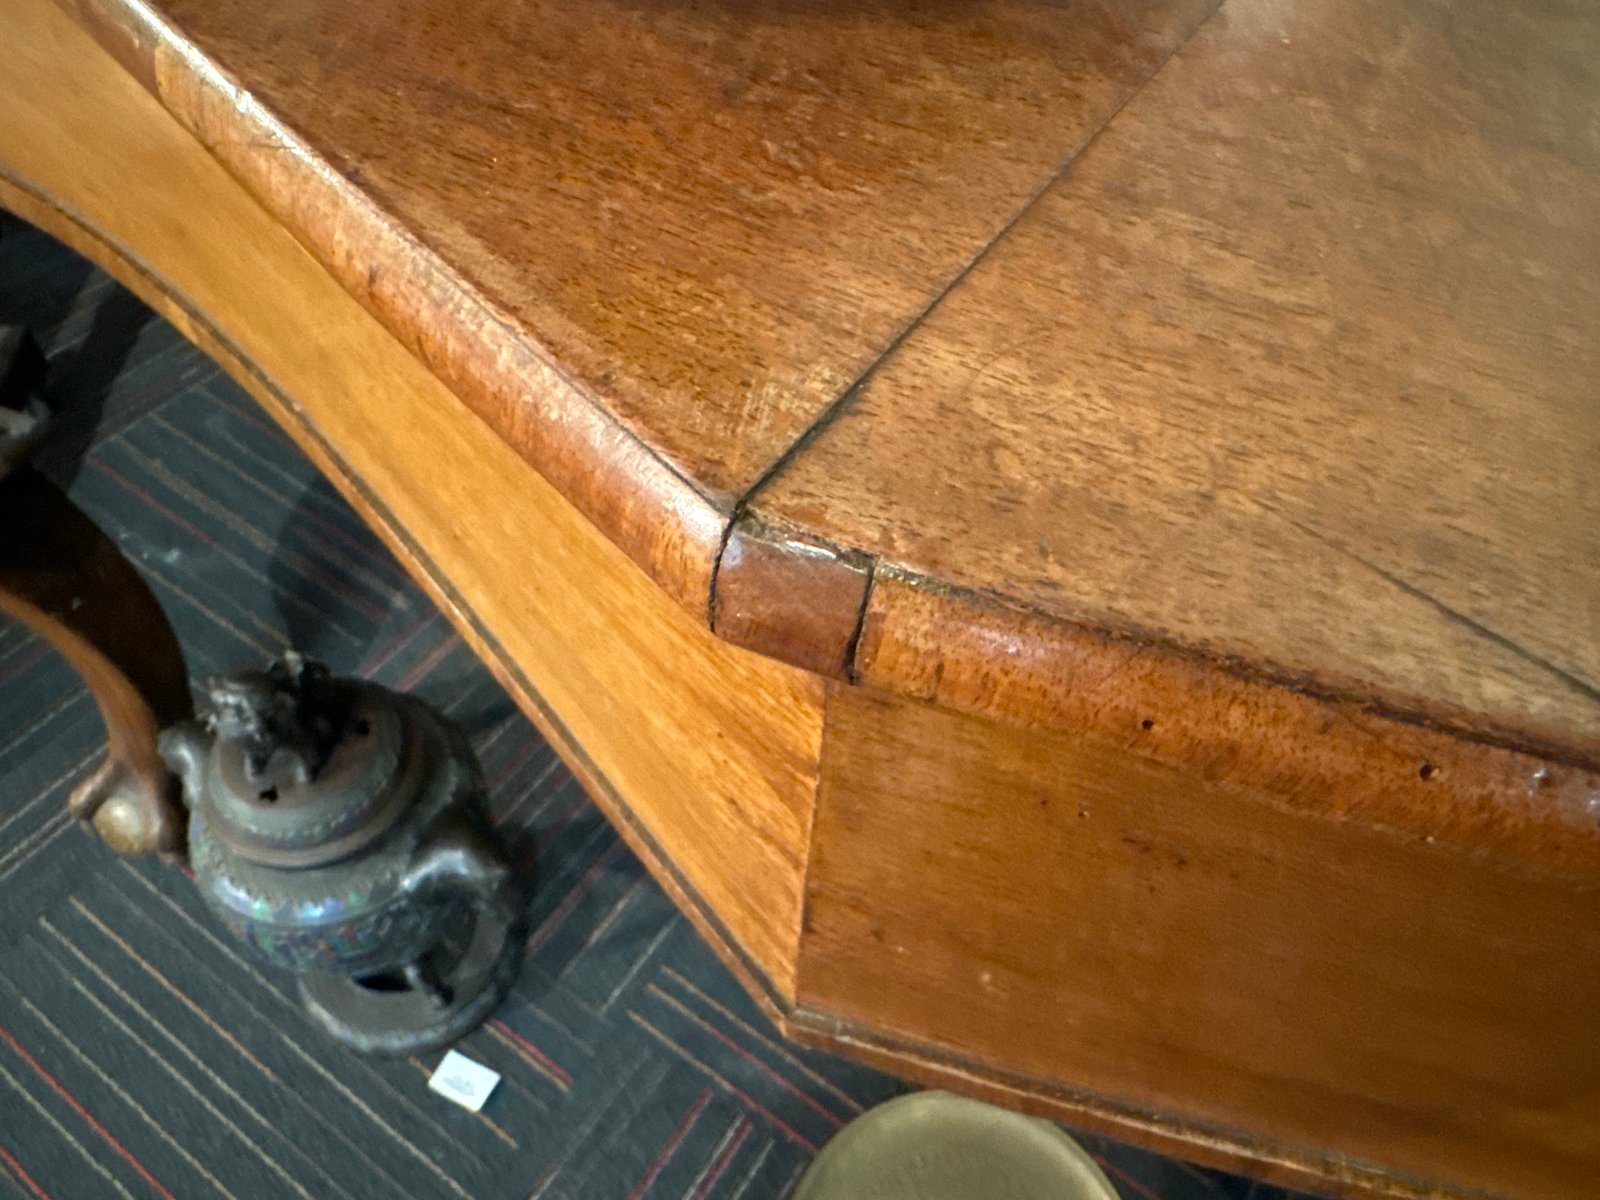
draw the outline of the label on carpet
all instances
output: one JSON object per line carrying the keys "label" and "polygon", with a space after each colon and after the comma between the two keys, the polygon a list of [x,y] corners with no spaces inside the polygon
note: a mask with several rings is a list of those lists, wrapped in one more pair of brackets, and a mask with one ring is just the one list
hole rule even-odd
{"label": "label on carpet", "polygon": [[479,1111],[502,1077],[493,1070],[454,1050],[449,1050],[429,1080],[429,1089],[474,1112]]}

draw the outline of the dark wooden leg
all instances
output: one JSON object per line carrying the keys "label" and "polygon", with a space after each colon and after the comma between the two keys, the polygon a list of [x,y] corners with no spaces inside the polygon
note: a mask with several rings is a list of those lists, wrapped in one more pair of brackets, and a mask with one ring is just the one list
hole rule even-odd
{"label": "dark wooden leg", "polygon": [[0,478],[25,461],[42,439],[50,424],[41,396],[46,366],[43,354],[22,326],[0,326]]}
{"label": "dark wooden leg", "polygon": [[[104,763],[73,790],[68,807],[76,818],[91,823],[110,846],[122,853],[180,850],[184,829],[176,783],[157,752],[157,731],[190,715],[192,707],[181,651],[163,610],[145,582],[109,537],[60,490],[29,467],[16,467],[0,479],[0,612],[26,625],[47,640],[79,673],[96,701],[107,729],[108,754]],[[13,413],[27,412],[14,389],[0,400]],[[0,361],[0,379],[18,377]]]}

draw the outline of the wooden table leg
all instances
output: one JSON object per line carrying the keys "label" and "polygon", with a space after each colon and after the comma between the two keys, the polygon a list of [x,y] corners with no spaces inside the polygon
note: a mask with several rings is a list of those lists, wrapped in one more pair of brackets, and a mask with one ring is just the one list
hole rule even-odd
{"label": "wooden table leg", "polygon": [[158,730],[191,714],[192,705],[179,644],[154,594],[112,540],[55,486],[30,468],[20,468],[0,481],[0,611],[36,631],[66,658],[83,679],[97,703],[107,730],[108,754],[104,763],[73,790],[68,803],[73,816],[92,824],[108,844],[121,853],[172,852],[182,848],[184,825],[176,784],[157,752]]}

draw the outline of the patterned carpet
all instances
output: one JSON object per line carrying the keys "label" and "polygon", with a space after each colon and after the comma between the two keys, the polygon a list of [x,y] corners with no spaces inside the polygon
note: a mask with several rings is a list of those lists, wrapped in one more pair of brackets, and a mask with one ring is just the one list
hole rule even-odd
{"label": "patterned carpet", "polygon": [[[369,1061],[342,1050],[308,1026],[284,976],[257,971],[220,937],[183,874],[149,861],[119,861],[65,819],[65,792],[101,753],[95,708],[68,669],[24,630],[0,623],[0,1196],[86,1200],[102,1197],[523,1200],[764,1200],[786,1196],[811,1156],[842,1123],[905,1085],[846,1062],[784,1045],[595,810],[566,770],[375,539],[297,451],[207,359],[105,277],[45,237],[8,218],[0,229],[0,323],[27,322],[48,348],[62,428],[39,462],[143,569],[178,630],[193,676],[262,662],[289,643],[345,671],[418,692],[467,727],[489,777],[497,822],[536,879],[527,965],[508,1005],[460,1048],[505,1076],[481,1115],[466,1113],[424,1089],[437,1057]],[[1126,1200],[1272,1200],[1287,1193],[1086,1137]]]}

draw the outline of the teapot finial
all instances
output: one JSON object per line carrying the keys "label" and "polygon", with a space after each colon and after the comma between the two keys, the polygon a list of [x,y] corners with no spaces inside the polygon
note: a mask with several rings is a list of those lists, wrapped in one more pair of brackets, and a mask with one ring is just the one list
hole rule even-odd
{"label": "teapot finial", "polygon": [[271,775],[296,784],[310,783],[325,765],[344,732],[350,713],[350,691],[332,678],[326,666],[290,650],[263,670],[242,671],[207,679],[206,725],[218,741],[241,743],[246,775],[253,782]]}

